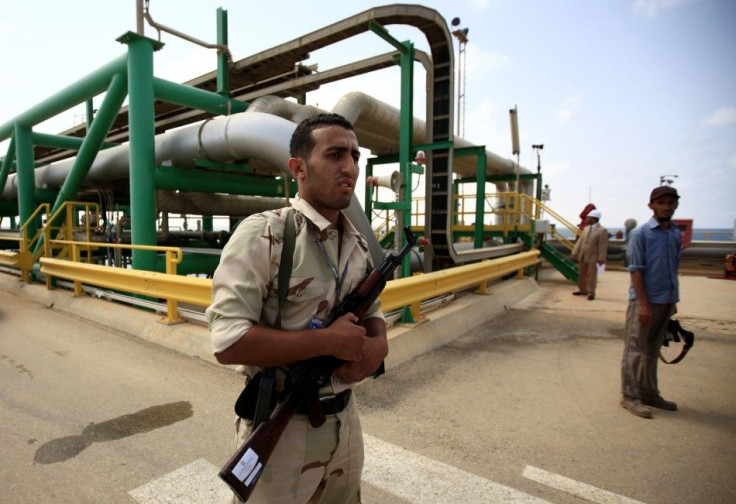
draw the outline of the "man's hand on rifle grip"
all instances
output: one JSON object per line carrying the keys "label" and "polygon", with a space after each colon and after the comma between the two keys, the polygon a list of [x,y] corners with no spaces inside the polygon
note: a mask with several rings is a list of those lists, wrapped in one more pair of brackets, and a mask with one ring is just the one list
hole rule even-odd
{"label": "man's hand on rifle grip", "polygon": [[340,359],[348,361],[356,361],[362,359],[363,355],[364,342],[367,337],[366,328],[358,324],[359,320],[355,314],[351,313],[347,313],[336,319],[329,327],[324,329],[332,332],[334,338],[334,342],[332,355]]}
{"label": "man's hand on rifle grip", "polygon": [[384,320],[376,317],[367,319],[363,323],[367,331],[367,336],[364,340],[364,344],[361,359],[354,361],[349,361],[343,364],[335,370],[335,375],[348,382],[358,382],[368,377],[375,372],[388,353],[388,345],[386,335],[386,328]]}

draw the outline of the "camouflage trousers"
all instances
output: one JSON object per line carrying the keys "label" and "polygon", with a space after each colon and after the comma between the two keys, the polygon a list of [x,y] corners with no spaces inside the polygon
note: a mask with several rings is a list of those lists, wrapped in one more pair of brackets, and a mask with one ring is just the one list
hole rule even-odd
{"label": "camouflage trousers", "polygon": [[[337,414],[327,416],[326,424],[314,429],[305,415],[295,415],[289,423],[274,450],[248,502],[254,504],[349,504],[360,503],[360,482],[364,457],[362,431],[353,394],[345,410]],[[238,418],[236,422],[237,446],[241,445],[251,434],[251,423]],[[233,504],[239,504],[239,500],[233,495]]]}
{"label": "camouflage trousers", "polygon": [[676,311],[676,304],[652,304],[653,322],[648,326],[643,326],[639,321],[638,301],[630,300],[627,308],[625,332],[625,342],[622,363],[622,394],[639,400],[660,395],[658,387],[657,368],[659,352],[662,345],[668,320]]}

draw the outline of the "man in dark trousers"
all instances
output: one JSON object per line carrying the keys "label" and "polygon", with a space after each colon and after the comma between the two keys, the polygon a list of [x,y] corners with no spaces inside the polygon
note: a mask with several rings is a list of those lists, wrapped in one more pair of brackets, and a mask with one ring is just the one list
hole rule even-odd
{"label": "man in dark trousers", "polygon": [[663,343],[667,323],[676,310],[676,304],[679,300],[679,288],[678,271],[681,247],[681,235],[679,229],[670,222],[679,202],[679,196],[675,188],[668,186],[660,186],[651,191],[649,207],[653,212],[652,219],[633,230],[627,248],[627,257],[631,280],[625,330],[625,345],[622,362],[622,406],[633,414],[643,418],[652,418],[652,412],[647,406],[673,411],[677,410],[676,403],[663,399],[658,388],[657,373],[658,354]]}

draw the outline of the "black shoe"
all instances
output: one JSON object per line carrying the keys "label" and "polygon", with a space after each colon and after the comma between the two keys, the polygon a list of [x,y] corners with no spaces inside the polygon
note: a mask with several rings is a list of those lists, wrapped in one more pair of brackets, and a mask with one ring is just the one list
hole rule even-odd
{"label": "black shoe", "polygon": [[652,418],[652,412],[647,408],[643,405],[641,400],[625,396],[623,396],[621,402],[621,406],[633,414],[642,418],[648,419]]}
{"label": "black shoe", "polygon": [[573,292],[572,295],[577,296],[582,296],[587,295],[587,293],[582,291],[575,291],[577,292]]}
{"label": "black shoe", "polygon": [[591,301],[595,299],[595,296],[593,294],[589,294],[587,297],[588,300]]}
{"label": "black shoe", "polygon": [[665,400],[660,396],[651,396],[651,397],[642,398],[641,402],[646,405],[669,411],[677,411],[677,404],[674,402]]}

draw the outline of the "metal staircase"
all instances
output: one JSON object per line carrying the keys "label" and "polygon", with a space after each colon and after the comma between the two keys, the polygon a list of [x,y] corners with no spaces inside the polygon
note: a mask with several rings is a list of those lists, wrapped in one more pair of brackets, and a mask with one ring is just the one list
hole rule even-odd
{"label": "metal staircase", "polygon": [[[568,279],[577,283],[579,275],[579,266],[569,258],[569,256],[561,252],[544,240],[535,243],[534,237],[526,233],[521,232],[522,240],[531,248],[539,248],[541,257],[545,259]],[[538,218],[543,212],[553,217],[560,223],[575,235],[580,235],[580,230],[544,204],[544,203],[528,195],[522,195],[523,202],[520,206],[525,217],[531,220]],[[560,234],[556,227],[552,226],[546,233],[563,245],[571,251],[574,245],[574,240],[570,240]]]}
{"label": "metal staircase", "polygon": [[[505,196],[519,199],[518,203],[505,205],[510,208],[517,208],[519,214],[526,219],[526,225],[509,225],[505,226],[507,233],[504,237],[504,241],[520,239],[528,249],[536,248],[540,250],[541,257],[546,260],[569,280],[577,283],[579,275],[579,266],[563,251],[539,237],[530,223],[539,219],[539,215],[546,214],[552,217],[575,237],[579,236],[581,232],[578,227],[568,221],[534,197],[524,194],[509,193]],[[384,249],[389,249],[393,246],[394,236],[391,224],[394,220],[393,212],[387,212],[384,219],[375,230],[377,239]],[[574,241],[561,234],[555,225],[551,225],[544,235],[571,251],[574,245]],[[518,219],[509,213],[503,217],[506,222],[518,222]]]}
{"label": "metal staircase", "polygon": [[[41,256],[54,257],[58,259],[64,259],[71,258],[71,248],[64,241],[68,242],[74,240],[75,232],[81,233],[87,242],[91,241],[91,234],[93,230],[91,215],[99,216],[99,208],[97,203],[82,202],[65,202],[54,214],[50,214],[50,205],[46,203],[41,203],[17,232],[10,232],[0,233],[0,246],[5,247],[0,252],[0,265],[20,270],[22,281],[29,283],[31,279],[31,272],[38,269],[38,262]],[[90,257],[90,248],[82,249],[88,261]],[[82,217],[83,223],[76,222]]]}
{"label": "metal staircase", "polygon": [[579,272],[579,266],[552,246],[546,243],[542,243],[540,247],[541,256],[545,259],[568,279],[577,283]]}

